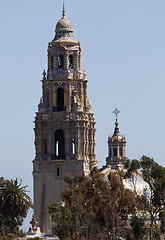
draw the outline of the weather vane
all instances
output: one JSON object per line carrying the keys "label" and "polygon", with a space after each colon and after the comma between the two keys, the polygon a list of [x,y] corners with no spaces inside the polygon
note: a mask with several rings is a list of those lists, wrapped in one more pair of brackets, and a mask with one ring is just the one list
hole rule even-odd
{"label": "weather vane", "polygon": [[122,111],[119,111],[117,108],[117,106],[114,111],[111,113],[114,113],[116,115],[116,119],[117,119],[117,115]]}

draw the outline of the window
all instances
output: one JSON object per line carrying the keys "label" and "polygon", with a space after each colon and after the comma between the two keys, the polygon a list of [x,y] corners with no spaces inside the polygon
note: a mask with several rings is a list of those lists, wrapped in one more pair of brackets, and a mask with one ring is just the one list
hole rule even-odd
{"label": "window", "polygon": [[57,168],[57,176],[60,176],[60,170],[61,169]]}
{"label": "window", "polygon": [[58,159],[65,159],[65,135],[63,130],[59,129],[60,130],[56,130],[55,135],[55,158]]}
{"label": "window", "polygon": [[44,153],[46,156],[47,152],[47,141],[48,140],[44,139]]}
{"label": "window", "polygon": [[63,69],[63,55],[59,55],[58,58],[58,67],[59,69]]}
{"label": "window", "polygon": [[113,149],[109,148],[109,155],[111,158],[112,154],[112,150]]}
{"label": "window", "polygon": [[59,157],[59,141],[57,139],[56,146],[56,156]]}
{"label": "window", "polygon": [[75,139],[72,139],[72,153],[74,156],[75,152]]}
{"label": "window", "polygon": [[119,150],[119,155],[122,156],[122,147],[120,147]]}
{"label": "window", "polygon": [[113,156],[116,157],[117,157],[117,150],[116,146],[113,150]]}
{"label": "window", "polygon": [[69,68],[71,68],[72,70],[73,66],[73,55],[69,55]]}
{"label": "window", "polygon": [[57,111],[64,111],[64,89],[62,88],[58,88],[57,91]]}

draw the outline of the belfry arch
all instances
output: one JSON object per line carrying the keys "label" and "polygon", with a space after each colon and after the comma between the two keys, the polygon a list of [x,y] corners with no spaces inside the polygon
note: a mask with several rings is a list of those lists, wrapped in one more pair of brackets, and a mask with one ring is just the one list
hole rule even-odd
{"label": "belfry arch", "polygon": [[63,57],[64,59],[63,55],[59,55],[58,58],[58,69],[63,69],[64,65],[64,62]]}
{"label": "belfry arch", "polygon": [[65,159],[65,135],[63,130],[60,129],[55,131],[55,137],[54,135],[55,139],[55,159]]}
{"label": "belfry arch", "polygon": [[70,54],[69,57],[69,68],[72,69],[73,67],[73,55]]}

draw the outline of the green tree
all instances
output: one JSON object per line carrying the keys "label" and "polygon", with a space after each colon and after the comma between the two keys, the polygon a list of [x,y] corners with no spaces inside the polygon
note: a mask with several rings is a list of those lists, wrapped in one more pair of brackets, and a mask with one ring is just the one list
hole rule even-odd
{"label": "green tree", "polygon": [[21,187],[21,181],[19,184],[17,179],[9,181],[10,180],[5,180],[0,186],[0,213],[4,221],[8,221],[7,220],[11,221],[11,223],[10,227],[11,233],[15,233],[17,226],[21,224],[21,220],[26,216],[31,203],[31,199],[30,198],[27,194],[27,192],[26,187],[28,186]]}
{"label": "green tree", "polygon": [[145,236],[146,231],[145,224],[145,220],[141,217],[139,217],[135,215],[135,217],[134,215],[131,219],[130,226],[132,227],[133,239],[139,240],[143,239],[144,234]]}
{"label": "green tree", "polygon": [[136,209],[136,199],[133,194],[130,190],[124,188],[119,174],[112,173],[109,175],[109,179],[111,187],[109,185],[97,171],[93,170],[90,177],[83,176],[76,176],[73,178],[67,178],[66,181],[71,187],[62,194],[62,203],[55,203],[50,206],[49,211],[54,222],[54,233],[62,239],[73,239],[80,240],[78,239],[91,240],[95,239],[97,240],[101,239],[108,240],[114,240],[118,239],[126,234],[127,222],[129,215],[135,213]]}
{"label": "green tree", "polygon": [[[145,211],[147,213],[146,216],[146,222],[148,219],[150,223],[148,227],[150,231],[150,240],[156,239],[160,239],[160,234],[164,234],[165,228],[164,229],[165,217],[164,213],[165,209],[165,168],[156,163],[153,159],[145,156],[141,156],[143,157],[139,160],[141,161],[136,160],[128,161],[126,162],[125,167],[128,169],[125,175],[126,179],[127,177],[133,180],[134,173],[136,173],[140,171],[142,176],[144,180],[148,185],[150,190],[151,195],[149,199],[143,196],[141,198],[141,209]],[[160,221],[161,222],[161,226],[157,223]],[[134,191],[136,192],[136,187],[135,187]],[[135,185],[136,186],[136,183],[134,183]]]}

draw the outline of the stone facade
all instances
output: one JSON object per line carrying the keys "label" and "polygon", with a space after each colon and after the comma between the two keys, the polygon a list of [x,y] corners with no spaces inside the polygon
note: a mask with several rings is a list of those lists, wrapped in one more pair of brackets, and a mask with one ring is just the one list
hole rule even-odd
{"label": "stone facade", "polygon": [[33,164],[34,196],[34,212],[42,232],[48,233],[51,232],[51,220],[48,211],[48,206],[53,202],[60,201],[61,191],[67,186],[64,180],[64,176],[73,176],[81,173],[88,175],[93,167],[97,165],[95,157],[95,122],[94,115],[91,111],[91,107],[87,98],[87,84],[86,73],[81,73],[81,50],[80,43],[74,40],[72,24],[66,19],[64,10],[61,18],[56,25],[55,36],[48,46],[48,70],[43,72],[42,85],[42,97],[38,106],[38,111],[35,118],[35,145],[36,155]]}

